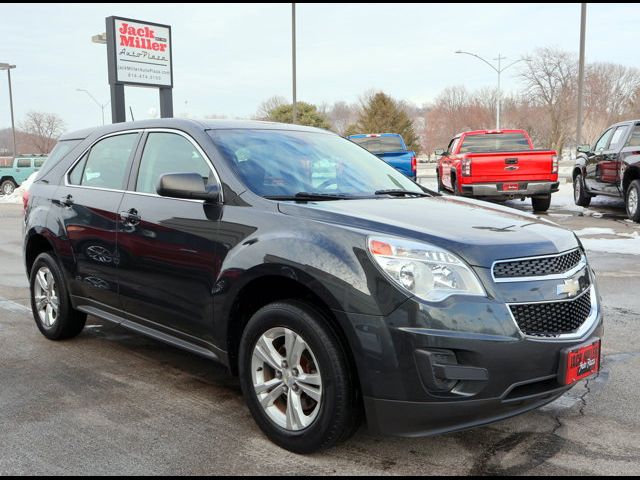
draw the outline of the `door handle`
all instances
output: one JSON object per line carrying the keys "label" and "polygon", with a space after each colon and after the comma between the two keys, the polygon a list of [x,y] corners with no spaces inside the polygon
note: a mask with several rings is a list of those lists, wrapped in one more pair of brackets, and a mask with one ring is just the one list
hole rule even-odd
{"label": "door handle", "polygon": [[70,193],[59,200],[60,205],[68,208],[70,207],[74,204],[73,197]]}
{"label": "door handle", "polygon": [[137,209],[132,208],[127,211],[120,212],[120,217],[125,225],[132,226],[138,225],[142,219],[139,215]]}

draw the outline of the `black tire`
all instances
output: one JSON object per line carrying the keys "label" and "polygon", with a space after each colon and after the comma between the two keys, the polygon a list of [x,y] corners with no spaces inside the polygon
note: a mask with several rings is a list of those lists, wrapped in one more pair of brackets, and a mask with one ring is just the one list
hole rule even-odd
{"label": "black tire", "polygon": [[627,212],[628,218],[632,220],[637,223],[640,223],[640,180],[634,180],[629,186],[626,192],[625,197],[625,204]]}
{"label": "black tire", "polygon": [[545,212],[549,209],[551,202],[551,194],[546,196],[532,197],[532,207],[535,212]]}
{"label": "black tire", "polygon": [[0,195],[11,195],[17,187],[18,186],[14,181],[10,179],[6,179],[0,183]]}
{"label": "black tire", "polygon": [[[296,453],[304,454],[328,448],[341,441],[345,440],[355,432],[360,421],[360,408],[358,402],[357,386],[343,347],[323,314],[311,305],[300,301],[290,300],[267,305],[254,314],[248,323],[241,339],[239,358],[239,368],[240,380],[245,399],[253,418],[268,438],[281,447]],[[303,338],[315,357],[322,381],[322,395],[315,418],[306,428],[295,430],[284,428],[271,419],[262,406],[254,388],[252,360],[255,346],[265,333],[281,327],[287,328]],[[275,402],[286,402],[285,394]],[[262,372],[264,368],[257,368],[256,371]]]}
{"label": "black tire", "polygon": [[443,184],[438,170],[436,170],[437,180],[437,191],[439,192],[443,192],[445,191],[445,187],[444,184]]}
{"label": "black tire", "polygon": [[462,196],[462,193],[459,187],[458,182],[456,177],[452,176],[451,179],[452,187],[452,191],[453,195],[460,196]]}
{"label": "black tire", "polygon": [[584,180],[582,174],[578,173],[574,180],[574,201],[576,205],[583,207],[589,207],[591,201],[591,197],[586,190]]}
{"label": "black tire", "polygon": [[[83,313],[73,309],[62,271],[53,255],[49,253],[43,253],[38,256],[33,264],[30,274],[30,281],[31,303],[34,319],[39,330],[45,337],[51,340],[62,340],[72,338],[78,335],[83,329],[85,325],[87,316]],[[38,273],[42,269],[48,270],[53,278],[55,295],[58,300],[55,318],[51,325],[47,325],[38,312],[38,307],[36,303],[36,290],[43,287],[35,286],[38,281]]]}

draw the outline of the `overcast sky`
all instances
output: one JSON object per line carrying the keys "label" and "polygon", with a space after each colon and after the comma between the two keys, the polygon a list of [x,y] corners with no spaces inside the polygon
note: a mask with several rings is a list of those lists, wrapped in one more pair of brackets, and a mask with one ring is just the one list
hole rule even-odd
{"label": "overcast sky", "polygon": [[[274,94],[291,98],[291,4],[221,4],[196,5],[184,4],[105,4],[97,5],[53,4],[0,4],[0,61],[18,65],[12,74],[16,118],[20,121],[28,110],[57,112],[72,130],[101,123],[100,110],[85,93],[75,90],[84,87],[102,102],[109,101],[105,45],[91,43],[90,37],[105,30],[105,17],[115,15],[172,25],[174,74],[174,112],[176,116],[226,115],[232,117],[251,117],[261,102]],[[488,66],[469,56],[453,54],[459,48],[493,59],[499,52],[511,61],[545,45],[577,52],[579,47],[580,4],[427,4],[297,4],[298,55],[298,99],[314,103],[357,100],[362,93],[373,88],[420,105],[433,99],[446,85],[464,85],[471,89],[496,85],[496,74]],[[637,4],[598,4],[588,6],[587,41],[587,61],[609,61],[639,68],[640,8]],[[130,105],[137,119],[145,118],[158,108],[157,90],[127,87],[127,112]],[[0,127],[10,125],[6,72],[0,72]],[[505,90],[515,90],[518,84],[516,65],[502,75]]]}

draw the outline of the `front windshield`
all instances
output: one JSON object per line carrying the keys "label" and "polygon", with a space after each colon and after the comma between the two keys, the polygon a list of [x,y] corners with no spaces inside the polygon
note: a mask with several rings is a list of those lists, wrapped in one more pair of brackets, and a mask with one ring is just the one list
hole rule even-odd
{"label": "front windshield", "polygon": [[308,193],[343,196],[371,196],[382,190],[405,190],[417,193],[425,193],[419,186],[375,156],[342,137],[330,133],[280,130],[241,129],[208,131],[218,149],[248,187],[258,195],[269,197],[294,196],[303,192]]}

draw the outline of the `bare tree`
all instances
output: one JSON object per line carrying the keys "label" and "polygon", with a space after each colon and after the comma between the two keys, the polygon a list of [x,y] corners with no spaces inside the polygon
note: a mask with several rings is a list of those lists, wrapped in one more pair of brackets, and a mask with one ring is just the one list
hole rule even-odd
{"label": "bare tree", "polygon": [[549,128],[548,135],[545,143],[550,147],[559,151],[571,140],[575,132],[574,121],[576,111],[577,60],[574,54],[550,48],[543,48],[537,50],[526,62],[524,69],[521,74],[525,87],[524,97],[534,106],[541,106],[545,108]]}
{"label": "bare tree", "polygon": [[326,108],[325,113],[327,117],[333,126],[334,131],[340,135],[344,135],[348,126],[353,124],[357,121],[359,112],[358,106],[342,101],[337,101],[330,108]]}
{"label": "bare tree", "polygon": [[272,96],[260,104],[256,113],[255,118],[259,120],[263,120],[267,119],[272,111],[289,103],[284,97],[280,96]]}
{"label": "bare tree", "polygon": [[609,125],[625,119],[638,117],[638,95],[640,91],[640,70],[618,64],[604,63],[587,64],[585,75],[585,113],[583,121],[584,138],[588,141],[595,141],[597,136]]}
{"label": "bare tree", "polygon": [[32,136],[33,144],[37,150],[37,153],[49,153],[53,148],[58,138],[66,127],[64,122],[57,114],[53,113],[31,111],[27,113],[25,120],[20,124],[20,129]]}

